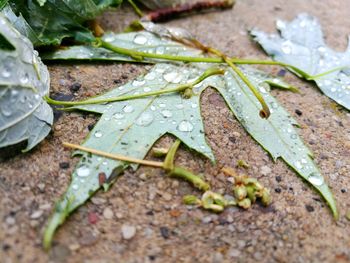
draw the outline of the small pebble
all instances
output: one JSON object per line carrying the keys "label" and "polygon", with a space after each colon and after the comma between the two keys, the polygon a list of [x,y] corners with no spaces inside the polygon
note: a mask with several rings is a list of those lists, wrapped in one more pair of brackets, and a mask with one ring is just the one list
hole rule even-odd
{"label": "small pebble", "polygon": [[271,169],[270,167],[266,166],[262,166],[260,169],[262,175],[266,176],[266,175],[270,174],[272,170]]}
{"label": "small pebble", "polygon": [[106,199],[101,198],[97,197],[92,197],[94,198],[91,198],[92,203],[96,205],[101,205],[105,203],[106,203]]}
{"label": "small pebble", "polygon": [[231,257],[239,257],[241,253],[240,250],[236,249],[231,249],[228,251],[228,255]]}
{"label": "small pebble", "polygon": [[295,112],[298,116],[301,116],[302,115],[302,111],[301,111],[298,109],[296,109]]}
{"label": "small pebble", "polygon": [[74,83],[70,86],[70,91],[73,93],[79,91],[79,89],[80,89],[82,85],[80,83],[76,82]]}
{"label": "small pebble", "polygon": [[172,199],[172,195],[168,193],[163,193],[162,196],[165,201],[171,201]]}
{"label": "small pebble", "polygon": [[170,236],[169,229],[166,227],[160,227],[160,231],[162,236],[164,239],[168,239]]}
{"label": "small pebble", "polygon": [[112,212],[111,208],[107,207],[103,210],[103,215],[105,219],[112,219],[114,215],[113,210]]}
{"label": "small pebble", "polygon": [[14,217],[8,216],[10,217],[6,217],[5,222],[7,225],[14,225],[16,222]]}
{"label": "small pebble", "polygon": [[131,239],[135,236],[136,232],[136,227],[131,225],[124,224],[123,226],[122,224],[121,233],[122,231],[122,236],[125,240],[129,240]]}
{"label": "small pebble", "polygon": [[306,210],[309,212],[313,212],[314,211],[314,207],[310,205],[305,205]]}
{"label": "small pebble", "polygon": [[98,215],[96,213],[92,212],[91,211],[88,215],[88,222],[91,224],[96,224],[98,221]]}
{"label": "small pebble", "polygon": [[60,168],[63,169],[68,169],[70,166],[69,162],[60,162],[59,165]]}
{"label": "small pebble", "polygon": [[34,211],[31,215],[30,218],[33,219],[37,219],[41,217],[43,213],[43,211],[41,210],[36,210],[38,211]]}

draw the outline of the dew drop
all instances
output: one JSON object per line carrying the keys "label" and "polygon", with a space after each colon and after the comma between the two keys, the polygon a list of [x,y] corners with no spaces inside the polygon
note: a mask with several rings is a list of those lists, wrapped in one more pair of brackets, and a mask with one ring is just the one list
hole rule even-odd
{"label": "dew drop", "polygon": [[178,109],[183,109],[184,107],[184,105],[182,104],[177,104],[175,107]]}
{"label": "dew drop", "polygon": [[181,121],[177,128],[178,128],[179,131],[186,132],[191,132],[193,129],[193,124],[190,122],[186,120],[182,120],[184,121]]}
{"label": "dew drop", "polygon": [[324,178],[318,173],[315,172],[311,173],[308,177],[309,182],[312,184],[316,186],[321,186],[324,182]]}
{"label": "dew drop", "polygon": [[277,20],[276,25],[278,29],[282,29],[286,27],[285,21],[284,23],[282,20]]}
{"label": "dew drop", "polygon": [[90,172],[89,168],[85,165],[80,166],[77,170],[77,175],[81,177],[85,177],[89,176]]}
{"label": "dew drop", "polygon": [[331,89],[331,92],[335,92],[336,90],[335,86],[334,88],[333,86]]}
{"label": "dew drop", "polygon": [[326,49],[324,46],[320,46],[316,49],[321,53],[325,53]]}
{"label": "dew drop", "polygon": [[74,184],[73,183],[72,188],[73,190],[77,190],[79,188],[78,185]]}
{"label": "dew drop", "polygon": [[123,119],[124,118],[124,114],[117,112],[119,113],[115,113],[113,116],[113,118],[119,120],[119,119]]}
{"label": "dew drop", "polygon": [[156,107],[152,105],[150,108],[153,112],[154,111],[156,110]]}
{"label": "dew drop", "polygon": [[296,168],[301,169],[302,168],[302,164],[298,161],[296,161],[295,164]]}
{"label": "dew drop", "polygon": [[179,84],[182,79],[182,77],[178,72],[174,72],[174,71],[163,75],[163,78],[168,82],[177,84],[178,82]]}
{"label": "dew drop", "polygon": [[19,79],[21,84],[23,84],[23,85],[28,83],[29,79],[27,72],[26,74],[20,77],[20,79]]}
{"label": "dew drop", "polygon": [[161,108],[165,108],[166,106],[166,104],[162,103],[160,103],[159,106]]}
{"label": "dew drop", "polygon": [[12,115],[12,112],[10,108],[8,107],[5,107],[1,108],[1,110],[2,114],[6,117],[8,117]]}
{"label": "dew drop", "polygon": [[144,77],[146,80],[154,80],[156,78],[156,74],[154,72],[152,72],[148,74]]}
{"label": "dew drop", "polygon": [[137,87],[141,86],[145,84],[145,81],[143,80],[138,81],[140,80],[134,80],[132,83],[133,86]]}
{"label": "dew drop", "polygon": [[105,37],[104,40],[106,42],[112,42],[116,39],[114,37],[110,35],[110,36]]}
{"label": "dew drop", "polygon": [[281,48],[282,52],[286,54],[291,54],[292,52],[292,45],[290,41],[286,41],[282,44]]}
{"label": "dew drop", "polygon": [[198,104],[194,103],[192,103],[191,106],[193,108],[197,108],[198,106]]}
{"label": "dew drop", "polygon": [[11,72],[6,68],[1,72],[1,75],[5,78],[9,78],[11,76]]}
{"label": "dew drop", "polygon": [[145,91],[143,92],[150,92],[151,90],[151,88],[147,87],[146,86],[143,90]]}
{"label": "dew drop", "polygon": [[94,134],[95,137],[98,138],[102,137],[102,135],[103,135],[101,131],[96,131]]}
{"label": "dew drop", "polygon": [[129,105],[127,105],[123,107],[123,111],[126,113],[130,113],[134,111],[134,110],[133,106]]}
{"label": "dew drop", "polygon": [[172,117],[172,112],[168,110],[164,110],[160,113],[162,114],[164,118],[168,118]]}
{"label": "dew drop", "polygon": [[134,39],[134,43],[137,44],[142,45],[146,44],[148,40],[145,36],[141,34],[137,34]]}
{"label": "dew drop", "polygon": [[143,112],[145,113],[142,113],[140,117],[136,120],[136,124],[140,126],[148,126],[153,122],[154,118],[152,113],[148,112]]}
{"label": "dew drop", "polygon": [[297,135],[295,134],[293,134],[289,137],[292,137],[290,138],[294,140],[297,139]]}

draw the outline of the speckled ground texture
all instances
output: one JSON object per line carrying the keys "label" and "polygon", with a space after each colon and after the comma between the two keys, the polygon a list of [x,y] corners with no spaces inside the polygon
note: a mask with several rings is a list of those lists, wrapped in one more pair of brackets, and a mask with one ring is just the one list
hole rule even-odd
{"label": "speckled ground texture", "polygon": [[[210,88],[202,96],[202,109],[207,139],[217,158],[217,165],[213,166],[209,161],[182,147],[177,156],[176,163],[188,167],[197,173],[203,173],[217,192],[229,192],[231,184],[220,170],[224,166],[235,167],[240,158],[251,164],[247,171],[236,168],[237,173],[245,173],[258,178],[271,189],[274,202],[269,208],[263,208],[257,204],[247,211],[231,208],[217,215],[198,209],[189,209],[180,202],[184,194],[198,193],[186,183],[168,178],[159,169],[141,168],[137,172],[127,171],[107,193],[99,193],[90,201],[74,213],[57,233],[52,250],[48,254],[42,250],[41,241],[43,230],[55,202],[66,189],[77,159],[71,159],[69,150],[62,147],[62,141],[81,143],[98,117],[79,113],[65,113],[55,122],[52,133],[31,152],[13,157],[0,163],[0,262],[87,262],[276,262],[350,262],[350,223],[344,215],[350,209],[350,113],[336,106],[312,84],[304,82],[287,73],[285,79],[301,89],[301,94],[279,91],[272,91],[280,102],[301,125],[300,135],[315,154],[315,160],[333,191],[340,211],[340,218],[338,222],[333,219],[328,208],[318,195],[280,160],[275,163],[247,134],[227,108],[222,98]],[[233,56],[267,59],[259,47],[250,40],[246,32],[254,26],[269,32],[275,32],[274,21],[278,18],[289,20],[299,13],[307,12],[318,17],[323,27],[327,43],[336,50],[344,50],[346,46],[346,37],[350,32],[350,1],[284,0],[238,0],[233,10],[202,14],[172,21],[167,24],[183,27],[196,34],[201,41],[216,47]],[[112,88],[118,83],[125,83],[146,70],[145,66],[116,63],[112,64],[78,65],[49,65],[52,78],[52,94],[59,92],[78,99],[97,94]],[[107,13],[100,19],[104,28],[119,31],[131,21],[136,18],[129,7],[123,7],[120,11]],[[122,238],[121,227],[126,224],[136,228],[136,233],[129,241]],[[158,145],[171,145],[172,137],[160,139]],[[259,67],[275,75],[280,69],[276,67]],[[80,83],[82,88],[72,93],[71,89],[80,85],[73,83]]]}

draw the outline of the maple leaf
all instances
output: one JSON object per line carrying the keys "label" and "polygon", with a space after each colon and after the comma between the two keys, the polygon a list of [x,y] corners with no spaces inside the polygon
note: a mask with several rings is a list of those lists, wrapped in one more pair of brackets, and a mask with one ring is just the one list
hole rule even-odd
{"label": "maple leaf", "polygon": [[[281,35],[274,34],[270,35],[254,29],[251,33],[256,41],[263,47],[263,49],[277,61],[283,62],[297,67],[308,73],[312,76],[315,76],[314,81],[324,94],[349,110],[350,108],[350,44],[344,53],[334,51],[325,45],[321,28],[316,18],[306,14],[300,14],[294,20],[289,23],[279,20],[276,23],[277,27]],[[326,72],[328,74],[321,74]]]}
{"label": "maple leaf", "polygon": [[[265,100],[271,108],[271,115],[269,119],[262,119],[259,115],[260,103],[242,80],[229,68],[224,64],[219,65],[226,70],[226,74],[211,76],[193,87],[194,95],[186,100],[178,93],[172,93],[149,96],[131,100],[106,103],[97,103],[123,96],[133,96],[154,91],[162,91],[192,82],[200,76],[213,65],[206,63],[158,63],[147,75],[141,76],[129,83],[97,97],[81,102],[89,105],[75,105],[70,108],[102,114],[100,119],[82,145],[109,153],[116,153],[142,159],[157,140],[165,134],[172,134],[181,140],[190,148],[213,160],[214,156],[206,141],[199,105],[201,92],[208,87],[213,87],[223,96],[228,106],[250,135],[265,149],[270,153],[274,160],[280,157],[287,163],[303,178],[319,191],[331,207],[335,217],[337,217],[337,211],[334,199],[323,177],[312,160],[311,153],[305,146],[295,130],[296,122],[278,103],[270,94],[263,83],[267,82],[272,83],[281,81],[249,67],[240,67],[244,74],[254,85],[260,89]],[[112,160],[84,152],[76,152],[83,155],[72,176],[72,181],[67,191],[59,203],[46,231],[45,243],[49,243],[55,230],[71,212],[81,205],[103,186],[107,189],[117,176],[130,165],[125,162]],[[198,50],[189,48],[175,42],[157,36],[148,32],[121,34],[108,34],[104,37],[104,41],[149,53],[175,54],[179,56],[198,54]],[[113,59],[111,51],[89,47],[76,47],[66,50],[62,50],[50,55],[53,59],[67,59],[73,56],[73,49],[80,48],[79,57],[88,60],[99,59],[98,55],[104,52],[101,59]],[[103,185],[99,179],[101,173],[105,178]],[[119,55],[114,55],[117,60]]]}

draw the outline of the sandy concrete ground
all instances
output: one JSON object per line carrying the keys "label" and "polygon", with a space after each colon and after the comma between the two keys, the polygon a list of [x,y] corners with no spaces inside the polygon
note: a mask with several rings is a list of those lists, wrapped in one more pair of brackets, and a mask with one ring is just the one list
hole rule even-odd
{"label": "sandy concrete ground", "polygon": [[[96,122],[97,116],[75,113],[64,113],[55,124],[52,134],[30,153],[19,155],[0,163],[0,262],[87,262],[252,262],[350,262],[350,223],[345,217],[346,211],[350,210],[350,117],[349,112],[337,107],[317,90],[317,86],[301,81],[287,72],[285,79],[302,90],[300,94],[278,91],[272,92],[301,125],[300,135],[315,154],[315,160],[333,191],[340,210],[339,222],[334,221],[329,210],[318,194],[305,184],[281,161],[273,163],[270,157],[250,138],[227,108],[222,98],[214,90],[207,89],[202,96],[202,110],[208,142],[212,148],[218,161],[217,166],[184,148],[180,149],[176,162],[206,176],[216,191],[229,191],[228,179],[219,171],[222,166],[236,166],[238,159],[245,159],[252,167],[246,172],[251,176],[259,178],[263,184],[271,188],[274,201],[270,208],[265,209],[257,205],[246,212],[232,207],[218,216],[199,209],[189,209],[181,203],[182,195],[195,192],[187,183],[165,178],[162,171],[143,167],[136,172],[127,171],[107,193],[99,193],[89,202],[72,215],[56,235],[53,248],[48,255],[41,248],[42,232],[54,203],[65,190],[77,159],[70,159],[70,152],[61,146],[61,141],[81,142],[89,132],[88,127]],[[273,32],[275,18],[289,19],[302,12],[307,12],[318,17],[324,29],[327,43],[338,51],[346,48],[346,37],[350,32],[350,1],[284,0],[238,0],[234,10],[197,15],[167,23],[185,28],[196,34],[200,40],[235,56],[257,58],[266,58],[261,49],[248,38],[246,30],[256,26],[265,31]],[[74,95],[76,99],[98,94],[115,86],[115,82],[125,83],[146,70],[143,65],[117,64],[80,65],[72,66],[53,65],[49,67],[52,77],[52,93],[60,92],[72,96],[70,88],[75,82],[83,85]],[[130,8],[125,7],[119,12],[105,14],[101,20],[105,28],[119,31],[135,17]],[[120,229],[124,223],[136,228],[136,235],[131,240],[123,240]],[[259,67],[269,72],[276,74],[280,68]],[[169,145],[172,138],[162,138],[159,145]],[[97,215],[98,221],[92,225],[88,218]],[[301,115],[295,114],[296,110],[302,111]],[[238,173],[246,171],[237,169]]]}

